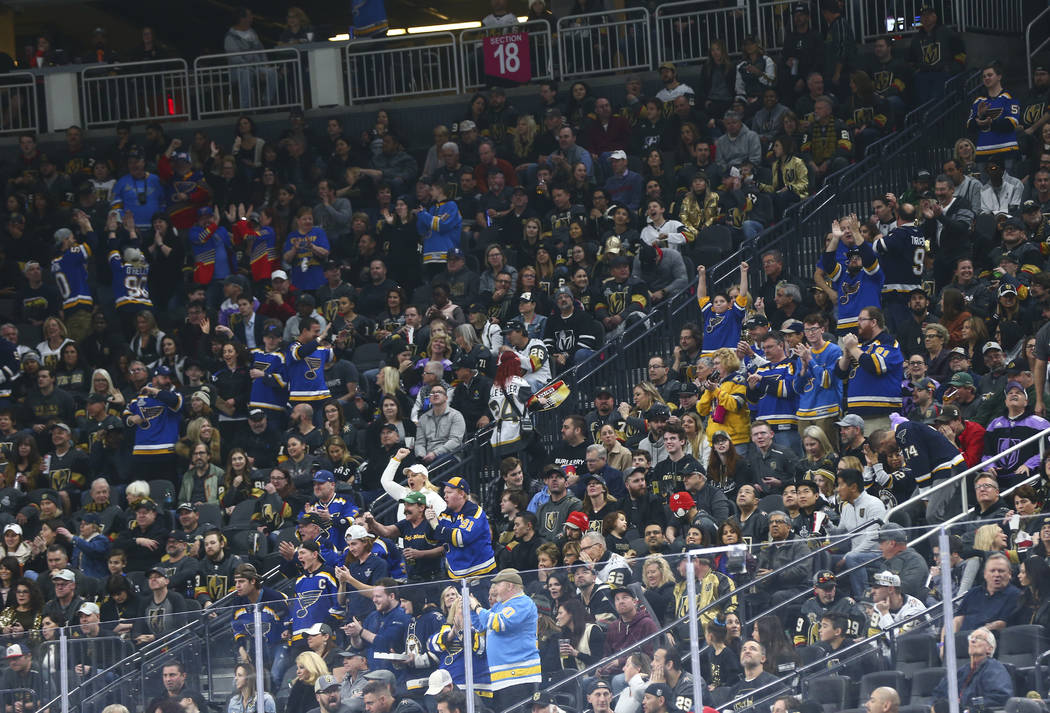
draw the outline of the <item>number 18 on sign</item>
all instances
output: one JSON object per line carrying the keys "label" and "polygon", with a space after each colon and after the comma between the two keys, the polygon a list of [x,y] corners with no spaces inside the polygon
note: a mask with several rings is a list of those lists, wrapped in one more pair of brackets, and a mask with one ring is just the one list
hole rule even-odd
{"label": "number 18 on sign", "polygon": [[483,44],[484,67],[485,75],[522,83],[528,82],[532,79],[531,71],[530,50],[528,33],[524,32],[503,35],[486,37]]}

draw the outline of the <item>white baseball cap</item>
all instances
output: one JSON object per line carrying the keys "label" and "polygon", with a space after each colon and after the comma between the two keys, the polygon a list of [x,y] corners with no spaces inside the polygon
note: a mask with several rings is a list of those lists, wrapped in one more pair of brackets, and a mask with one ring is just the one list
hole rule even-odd
{"label": "white baseball cap", "polygon": [[443,669],[437,669],[429,675],[428,682],[428,687],[426,691],[426,695],[436,695],[442,692],[446,686],[453,684],[452,678],[447,670]]}
{"label": "white baseball cap", "polygon": [[371,538],[372,536],[363,525],[351,525],[346,532],[345,538],[348,542],[357,539],[364,539]]}
{"label": "white baseball cap", "polygon": [[23,531],[20,525],[16,523],[10,523],[3,528],[3,533],[6,533],[10,531],[16,532],[18,535],[22,535]]}
{"label": "white baseball cap", "polygon": [[288,280],[288,276],[286,271],[278,269],[280,270],[274,270],[271,274],[271,280],[275,279],[279,279]]}

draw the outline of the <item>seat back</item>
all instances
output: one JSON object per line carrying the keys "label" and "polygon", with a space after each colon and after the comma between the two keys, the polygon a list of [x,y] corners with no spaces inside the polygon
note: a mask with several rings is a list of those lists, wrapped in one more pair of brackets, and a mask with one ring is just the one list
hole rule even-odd
{"label": "seat back", "polygon": [[209,524],[213,525],[218,528],[223,528],[223,520],[222,511],[219,505],[215,503],[201,503],[197,508],[200,523]]}
{"label": "seat back", "polygon": [[805,666],[816,662],[822,659],[827,654],[821,647],[807,645],[794,649],[802,666]]}
{"label": "seat back", "polygon": [[839,711],[847,707],[850,688],[850,681],[844,677],[832,674],[833,675],[819,675],[806,679],[804,687],[805,698],[821,704],[826,712]]}
{"label": "seat back", "polygon": [[385,356],[379,344],[374,342],[369,342],[357,346],[354,350],[352,358],[353,363],[362,371],[380,368],[385,364]]}
{"label": "seat back", "polygon": [[942,667],[930,667],[917,670],[911,675],[910,696],[911,705],[931,704],[933,691],[946,674],[946,669]]}
{"label": "seat back", "polygon": [[933,634],[926,632],[916,632],[904,635],[898,638],[895,644],[895,662],[898,669],[904,670],[908,667],[929,667],[937,665],[939,661],[937,641]]}
{"label": "seat back", "polygon": [[883,671],[868,673],[863,676],[860,682],[859,693],[859,701],[867,701],[873,690],[882,687],[889,687],[895,689],[898,693],[902,705],[909,701],[909,684],[903,672],[895,671]]}
{"label": "seat back", "polygon": [[1034,666],[1035,658],[1046,649],[1046,634],[1044,628],[1040,625],[1029,624],[1006,627],[999,632],[999,638],[995,656],[1001,663],[1014,665],[1020,668],[1026,668]]}

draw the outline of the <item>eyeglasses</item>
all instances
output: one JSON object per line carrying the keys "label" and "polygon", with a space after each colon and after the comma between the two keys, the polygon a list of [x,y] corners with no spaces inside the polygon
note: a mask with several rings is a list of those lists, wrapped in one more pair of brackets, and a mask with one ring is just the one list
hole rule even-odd
{"label": "eyeglasses", "polygon": [[873,322],[877,320],[872,318],[858,317],[858,322],[862,322],[871,321]]}
{"label": "eyeglasses", "polygon": [[990,483],[982,483],[976,485],[975,488],[977,490],[997,490],[999,489],[997,485]]}

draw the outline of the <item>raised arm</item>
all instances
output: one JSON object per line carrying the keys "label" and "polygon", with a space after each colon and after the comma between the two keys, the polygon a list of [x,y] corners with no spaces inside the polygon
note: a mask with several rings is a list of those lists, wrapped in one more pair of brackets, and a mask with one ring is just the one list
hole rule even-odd
{"label": "raised arm", "polygon": [[699,301],[707,296],[706,273],[706,269],[704,265],[698,265],[696,269],[698,277],[697,286],[697,297]]}
{"label": "raised arm", "polygon": [[749,289],[749,285],[748,281],[749,277],[749,264],[744,260],[740,265],[740,296],[746,298]]}

